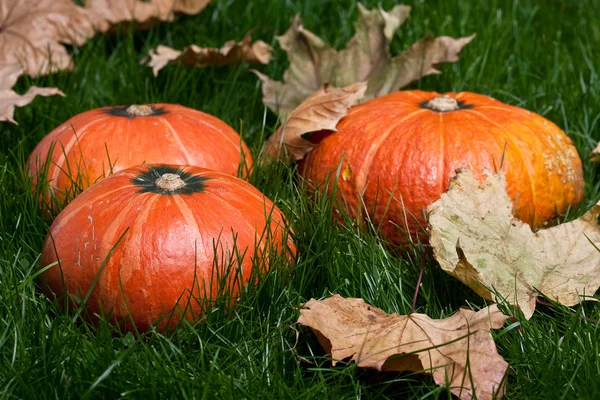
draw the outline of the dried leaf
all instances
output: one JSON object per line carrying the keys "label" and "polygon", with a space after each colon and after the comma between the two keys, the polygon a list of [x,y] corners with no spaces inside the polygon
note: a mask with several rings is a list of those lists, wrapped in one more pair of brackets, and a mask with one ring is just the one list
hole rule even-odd
{"label": "dried leaf", "polygon": [[14,108],[24,106],[28,104],[37,96],[46,96],[57,95],[66,96],[58,88],[42,88],[34,86],[30,87],[24,95],[20,95],[13,91],[12,88],[20,76],[24,73],[24,69],[19,65],[13,64],[11,65],[0,65],[0,121],[8,121],[17,124],[14,118]]}
{"label": "dried leaf", "polygon": [[25,73],[33,77],[72,68],[73,64],[71,58],[63,44],[71,44],[80,45],[94,35],[94,29],[85,10],[75,5],[72,0],[0,0],[0,64],[5,65],[17,64],[24,68]]}
{"label": "dried leaf", "polygon": [[460,50],[473,39],[474,35],[468,37],[456,39],[449,37],[423,38],[399,56],[392,58],[389,52],[389,45],[395,31],[408,17],[411,7],[403,5],[396,6],[388,12],[381,9],[366,10],[359,2],[359,17],[355,26],[356,32],[344,49],[339,52],[325,44],[319,37],[304,28],[300,17],[296,16],[291,27],[284,35],[277,37],[280,45],[288,55],[290,66],[284,74],[283,82],[274,81],[264,74],[257,73],[262,83],[263,101],[272,111],[282,114],[287,113],[301,103],[304,99],[326,83],[339,87],[343,87],[359,81],[368,81],[365,99],[371,99],[397,90],[413,81],[430,74],[439,73],[434,66],[441,63],[457,61]]}
{"label": "dried leaf", "polygon": [[261,152],[261,156],[268,156],[275,160],[279,160],[288,157],[290,161],[296,161],[301,159],[316,146],[301,137],[304,133],[322,130],[336,130],[336,126],[340,119],[346,115],[349,108],[362,98],[366,89],[366,82],[359,82],[344,88],[337,89],[326,85],[304,100],[296,109],[292,111],[284,122],[274,133],[265,144]]}
{"label": "dried leaf", "polygon": [[154,75],[157,76],[160,70],[170,63],[180,62],[184,65],[189,66],[195,66],[200,68],[213,65],[227,65],[236,64],[241,62],[266,64],[270,61],[272,48],[266,43],[260,40],[252,43],[251,33],[247,33],[241,42],[230,41],[226,42],[222,48],[203,48],[196,45],[192,45],[185,47],[183,51],[178,51],[166,46],[160,45],[155,49],[148,52],[148,58],[142,60],[142,63],[152,67]]}
{"label": "dried leaf", "polygon": [[496,305],[474,312],[468,309],[461,309],[449,318],[438,320],[431,319],[427,315],[414,313],[410,315],[387,314],[380,309],[370,306],[361,299],[345,299],[337,294],[329,298],[319,301],[312,299],[301,308],[298,323],[310,327],[333,359],[332,363],[349,358],[359,366],[388,371],[422,371],[432,375],[436,383],[444,387],[448,381],[451,392],[462,399],[472,399],[475,394],[480,399],[500,398],[504,391],[504,378],[508,365],[498,353],[490,331],[501,327],[508,317],[501,313]]}
{"label": "dried leaf", "polygon": [[137,29],[147,29],[160,22],[172,21],[175,13],[189,14],[190,15],[200,13],[212,0],[98,0],[84,0],[84,4],[90,13],[95,16],[95,28],[102,32],[114,31],[120,27],[124,27],[133,22]]}
{"label": "dried leaf", "polygon": [[538,292],[567,306],[574,305],[594,294],[600,286],[600,228],[598,222],[600,203],[596,204],[590,211],[577,220],[533,233],[530,226],[515,218],[512,213],[513,205],[506,192],[506,182],[503,174],[495,175],[486,170],[487,180],[481,184],[469,169],[459,169],[448,189],[439,200],[430,205],[427,210],[431,243],[435,257],[443,269],[469,286],[484,298],[495,300],[504,299],[511,304],[518,305],[528,320],[534,314]]}

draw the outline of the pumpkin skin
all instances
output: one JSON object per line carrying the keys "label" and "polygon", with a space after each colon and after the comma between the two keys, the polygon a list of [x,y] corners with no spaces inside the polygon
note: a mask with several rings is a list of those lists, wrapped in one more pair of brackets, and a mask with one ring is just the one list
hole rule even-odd
{"label": "pumpkin skin", "polygon": [[[195,321],[205,311],[207,303],[216,298],[219,287],[214,271],[224,278],[233,300],[251,275],[254,260],[261,269],[268,269],[268,254],[286,254],[290,259],[295,253],[294,244],[285,232],[284,216],[274,204],[249,183],[227,174],[192,166],[154,165],[140,165],[117,173],[102,180],[79,195],[60,213],[51,226],[41,251],[41,265],[46,266],[60,259],[60,264],[43,272],[40,277],[42,290],[50,297],[66,294],[73,300],[71,306],[78,308],[98,273],[99,278],[86,304],[89,315],[112,312],[112,320],[122,323],[125,329],[132,330],[129,315],[139,330],[146,330],[179,303],[181,309],[188,307],[186,314],[176,311],[169,320],[164,319],[156,325],[159,330],[173,327],[183,318]],[[234,243],[241,254],[245,253],[240,263],[230,258]],[[102,264],[114,246],[114,250],[101,273]],[[227,275],[225,265],[232,265],[232,272]],[[218,268],[212,267],[216,256]],[[122,234],[122,240],[115,246]]]}
{"label": "pumpkin skin", "polygon": [[184,165],[194,165],[236,175],[242,158],[241,149],[248,167],[252,164],[250,152],[246,145],[232,128],[216,117],[184,106],[168,104],[154,104],[99,108],[84,112],[70,119],[49,133],[34,149],[27,162],[28,168],[35,181],[42,170],[51,149],[52,153],[46,177],[49,186],[44,198],[47,202],[51,193],[58,199],[58,207],[104,176],[135,165],[162,163]]}
{"label": "pumpkin skin", "polygon": [[346,205],[351,216],[367,214],[382,236],[393,243],[400,245],[418,241],[427,243],[425,210],[428,205],[437,200],[448,187],[450,179],[458,167],[470,167],[481,182],[485,179],[484,168],[494,171],[502,170],[506,177],[508,194],[515,203],[515,216],[537,228],[582,200],[584,184],[581,161],[575,148],[566,134],[552,122],[530,111],[503,103],[486,96],[468,92],[440,94],[422,91],[402,91],[371,100],[350,109],[348,114],[338,123],[336,132],[326,131],[318,132],[309,139],[318,145],[300,165],[300,173],[321,190],[328,177],[333,180],[337,169],[341,166],[336,195]]}

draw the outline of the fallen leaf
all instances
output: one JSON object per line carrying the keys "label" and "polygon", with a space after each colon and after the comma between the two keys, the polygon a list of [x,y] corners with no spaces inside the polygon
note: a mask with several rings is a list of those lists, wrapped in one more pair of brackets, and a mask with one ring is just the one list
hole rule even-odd
{"label": "fallen leaf", "polygon": [[209,48],[192,45],[185,47],[183,51],[178,51],[166,46],[160,45],[155,49],[148,52],[148,57],[141,61],[142,64],[148,64],[153,70],[154,76],[157,76],[160,70],[170,63],[180,62],[186,66],[194,66],[200,68],[213,65],[229,65],[236,64],[241,62],[266,64],[270,61],[272,48],[266,43],[260,40],[252,43],[251,33],[248,33],[240,42],[230,41],[226,42],[222,48]]}
{"label": "fallen leaf", "polygon": [[435,38],[427,37],[420,40],[402,54],[392,58],[389,51],[389,44],[396,30],[408,17],[411,7],[403,5],[397,5],[388,12],[381,9],[367,10],[358,2],[359,16],[355,26],[356,32],[344,49],[339,52],[325,44],[319,37],[304,28],[300,16],[296,16],[291,27],[284,35],[277,37],[279,44],[287,53],[290,66],[284,73],[283,82],[275,81],[263,74],[255,71],[262,83],[263,101],[270,109],[279,114],[286,114],[325,83],[329,83],[337,87],[343,87],[359,81],[368,81],[365,100],[396,91],[413,81],[430,74],[440,73],[434,66],[441,63],[457,61],[460,50],[473,39],[475,35],[457,39],[445,36]]}
{"label": "fallen leaf", "polygon": [[389,314],[366,303],[362,299],[350,298],[345,299],[338,294],[320,301],[312,299],[301,307],[298,323],[310,327],[317,336],[320,343],[331,356],[333,365],[342,360],[349,358],[359,366],[388,371],[422,371],[432,375],[437,384],[444,386],[448,383],[451,392],[462,399],[471,399],[476,395],[478,399],[499,399],[504,391],[504,379],[508,365],[498,353],[490,329],[499,329],[508,318],[498,310],[496,304],[476,312],[466,309],[461,309],[449,318],[434,320],[423,314],[414,313],[410,315]]}
{"label": "fallen leaf", "polygon": [[26,74],[34,77],[72,68],[73,64],[71,58],[63,44],[81,45],[94,35],[93,25],[84,9],[75,5],[72,0],[0,0],[0,64],[7,65],[17,64],[23,67]]}
{"label": "fallen leaf", "polygon": [[91,15],[94,15],[95,25],[96,29],[101,32],[114,31],[119,28],[128,26],[131,23],[135,23],[136,29],[149,29],[157,23],[162,22],[172,21],[175,13],[179,13],[191,15],[199,13],[209,4],[211,0],[84,0],[84,4]]}
{"label": "fallen leaf", "polygon": [[17,124],[14,118],[14,108],[24,106],[28,104],[37,96],[45,96],[58,95],[65,96],[63,92],[56,88],[42,88],[34,86],[30,87],[24,95],[20,95],[13,91],[12,88],[18,79],[24,72],[23,66],[15,64],[10,65],[0,65],[0,121],[8,121]]}
{"label": "fallen leaf", "polygon": [[469,286],[482,297],[497,301],[501,299],[519,307],[528,320],[533,315],[539,293],[569,307],[592,297],[600,285],[600,227],[598,223],[600,212],[600,202],[579,219],[533,233],[530,226],[515,218],[512,213],[513,205],[506,192],[506,182],[503,174],[494,175],[490,170],[483,170],[487,176],[485,182],[480,183],[469,168],[458,169],[447,191],[427,209],[430,238],[435,257],[443,269]]}
{"label": "fallen leaf", "polygon": [[268,156],[275,160],[279,160],[288,157],[291,162],[301,159],[316,146],[308,141],[302,138],[302,134],[322,130],[336,130],[336,126],[340,119],[346,115],[349,108],[362,98],[366,89],[366,82],[359,82],[340,89],[325,85],[307,98],[295,109],[289,115],[264,145],[260,157]]}

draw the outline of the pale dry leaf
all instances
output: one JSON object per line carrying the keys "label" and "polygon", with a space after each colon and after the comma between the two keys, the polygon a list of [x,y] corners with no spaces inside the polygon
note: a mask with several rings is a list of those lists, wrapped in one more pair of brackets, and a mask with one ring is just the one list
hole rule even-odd
{"label": "pale dry leaf", "polygon": [[306,133],[322,130],[336,130],[336,125],[347,113],[348,108],[357,103],[363,96],[366,89],[366,82],[358,82],[347,87],[341,88],[335,88],[325,85],[307,98],[294,110],[290,114],[264,145],[261,154],[261,158],[266,156],[276,160],[287,159],[293,162],[301,159],[316,146],[301,137]]}
{"label": "pale dry leaf", "polygon": [[14,108],[24,106],[28,104],[37,96],[45,96],[58,95],[65,96],[63,92],[56,88],[42,88],[34,86],[30,87],[26,93],[22,95],[16,94],[12,89],[17,80],[24,72],[23,66],[15,64],[9,65],[0,65],[0,121],[6,121],[18,124],[14,119]]}
{"label": "pale dry leaf", "polygon": [[387,12],[381,9],[366,10],[359,2],[359,16],[355,26],[356,33],[341,51],[337,51],[326,44],[317,36],[303,27],[300,17],[296,16],[291,27],[284,35],[277,37],[279,44],[287,53],[290,66],[285,72],[282,82],[276,81],[265,75],[255,71],[262,83],[263,103],[275,112],[283,115],[293,109],[307,97],[324,84],[329,83],[336,87],[343,87],[359,81],[368,81],[365,99],[371,99],[397,90],[413,81],[430,74],[440,72],[434,68],[437,64],[456,61],[461,50],[474,36],[456,39],[450,37],[428,38],[421,39],[405,52],[392,58],[389,51],[390,42],[396,30],[408,18],[410,7],[399,4]]}
{"label": "pale dry leaf", "polygon": [[301,307],[298,323],[310,327],[332,359],[333,364],[348,358],[359,366],[387,371],[421,371],[432,375],[436,383],[443,386],[447,384],[453,394],[462,399],[471,399],[476,395],[478,399],[499,399],[504,391],[504,379],[508,365],[498,353],[490,329],[499,329],[508,318],[494,305],[476,312],[464,308],[448,318],[436,320],[422,314],[415,313],[408,315],[389,314],[356,298],[346,298],[336,295],[320,301],[312,299]]}
{"label": "pale dry leaf", "polygon": [[241,62],[267,64],[270,61],[272,48],[266,43],[260,40],[252,42],[251,33],[247,33],[241,42],[230,41],[226,42],[221,48],[214,48],[200,47],[196,45],[191,45],[184,48],[183,51],[178,51],[166,46],[160,45],[155,49],[149,51],[146,59],[142,60],[142,64],[146,64],[153,69],[154,76],[157,76],[160,70],[170,63],[180,62],[186,66],[194,66],[200,68],[213,65],[219,66],[236,64]]}
{"label": "pale dry leaf", "polygon": [[179,13],[191,15],[199,13],[209,4],[211,0],[149,0],[145,1],[139,0],[84,0],[84,3],[89,13],[94,16],[95,25],[96,29],[102,32],[113,31],[121,27],[125,27],[134,22],[136,29],[147,29],[155,25],[156,23],[172,21],[175,13]]}
{"label": "pale dry leaf", "polygon": [[16,64],[22,66],[26,74],[34,77],[72,68],[73,64],[71,58],[63,44],[81,45],[94,35],[94,28],[85,10],[75,5],[72,0],[0,0],[0,64],[7,65]]}
{"label": "pale dry leaf", "polygon": [[598,222],[600,211],[600,202],[579,219],[533,233],[530,226],[515,218],[512,213],[513,205],[506,192],[506,182],[503,174],[494,175],[491,171],[484,171],[488,177],[482,184],[474,177],[470,168],[458,169],[447,191],[427,209],[430,238],[435,257],[443,269],[474,289],[482,297],[497,301],[503,300],[520,307],[527,320],[533,315],[539,293],[570,307],[593,296],[600,285],[600,228]]}

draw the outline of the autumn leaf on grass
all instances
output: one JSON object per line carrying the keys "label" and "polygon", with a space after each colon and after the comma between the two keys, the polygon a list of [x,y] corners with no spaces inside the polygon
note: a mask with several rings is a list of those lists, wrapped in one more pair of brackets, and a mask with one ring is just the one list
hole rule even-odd
{"label": "autumn leaf on grass", "polygon": [[0,65],[0,121],[8,121],[17,124],[14,118],[14,108],[24,106],[28,104],[37,96],[46,96],[57,95],[66,96],[58,88],[42,88],[34,86],[30,87],[24,95],[20,95],[13,91],[12,88],[18,79],[24,72],[23,67],[15,64],[10,65]]}
{"label": "autumn leaf on grass", "polygon": [[317,336],[319,342],[331,356],[333,365],[342,360],[349,358],[359,366],[388,371],[421,371],[432,375],[437,384],[449,387],[451,392],[462,399],[471,399],[476,395],[478,399],[500,398],[504,391],[504,379],[508,365],[498,353],[490,331],[502,327],[508,317],[501,313],[495,305],[476,312],[466,309],[461,309],[449,318],[434,320],[423,314],[400,315],[387,313],[366,303],[362,299],[333,296],[320,301],[312,299],[302,306],[298,323],[310,327]]}
{"label": "autumn leaf on grass", "polygon": [[443,269],[469,286],[484,298],[495,300],[504,299],[511,304],[519,306],[528,320],[533,315],[539,293],[568,306],[572,306],[593,295],[600,286],[600,227],[598,223],[600,212],[600,202],[579,219],[533,233],[530,226],[515,218],[512,213],[513,205],[506,192],[506,182],[503,174],[494,175],[488,170],[486,181],[482,183],[475,179],[471,169],[458,169],[447,191],[427,209],[431,244],[436,258]]}
{"label": "autumn leaf on grass", "polygon": [[366,89],[366,82],[359,82],[344,88],[338,89],[325,85],[303,101],[298,107],[294,109],[264,145],[261,151],[261,157],[269,157],[275,160],[288,159],[293,162],[301,159],[316,146],[302,137],[305,133],[323,130],[336,130],[336,126],[340,119],[346,115],[349,108],[362,98]]}
{"label": "autumn leaf on grass", "polygon": [[337,51],[326,44],[317,36],[303,27],[300,17],[296,16],[291,27],[284,35],[277,37],[279,44],[287,53],[290,66],[284,73],[283,82],[275,81],[260,72],[254,71],[259,77],[262,83],[263,101],[272,111],[283,115],[293,109],[307,97],[327,82],[336,87],[343,87],[359,81],[368,81],[365,99],[369,99],[393,92],[422,77],[439,72],[434,66],[441,63],[457,61],[459,52],[475,35],[457,39],[445,36],[436,38],[428,37],[419,40],[403,53],[392,58],[389,51],[389,46],[396,30],[408,17],[411,8],[401,4],[387,12],[381,9],[366,10],[359,2],[359,16],[355,26],[356,32],[343,50]]}
{"label": "autumn leaf on grass", "polygon": [[189,14],[190,15],[199,13],[209,4],[211,0],[84,0],[84,3],[90,14],[95,16],[95,25],[98,30],[102,32],[113,31],[120,27],[126,26],[133,22],[137,29],[148,29],[159,22],[172,21],[175,13]]}
{"label": "autumn leaf on grass", "polygon": [[251,33],[248,33],[240,42],[230,41],[226,42],[221,48],[209,48],[192,45],[185,47],[182,51],[178,51],[166,46],[160,45],[155,49],[148,52],[148,57],[144,59],[141,63],[152,67],[154,75],[157,76],[160,70],[170,63],[180,62],[186,66],[194,66],[200,68],[213,65],[227,65],[236,64],[241,62],[266,64],[270,61],[272,48],[266,43],[260,40],[252,43]]}
{"label": "autumn leaf on grass", "polygon": [[72,68],[73,64],[71,58],[63,44],[70,44],[81,45],[94,35],[94,30],[86,12],[83,8],[75,5],[72,0],[0,0],[0,65],[19,65],[23,67],[25,73],[33,77]]}

